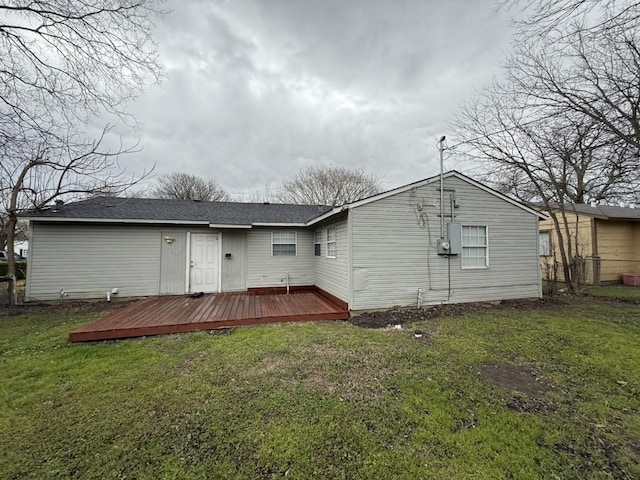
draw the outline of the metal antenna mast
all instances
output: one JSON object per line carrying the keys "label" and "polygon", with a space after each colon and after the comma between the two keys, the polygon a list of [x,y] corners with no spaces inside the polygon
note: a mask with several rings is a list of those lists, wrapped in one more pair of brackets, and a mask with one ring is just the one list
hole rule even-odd
{"label": "metal antenna mast", "polygon": [[441,232],[440,238],[444,240],[444,194],[443,171],[443,160],[444,142],[447,136],[443,135],[439,140],[438,145],[439,150],[440,166],[440,228]]}

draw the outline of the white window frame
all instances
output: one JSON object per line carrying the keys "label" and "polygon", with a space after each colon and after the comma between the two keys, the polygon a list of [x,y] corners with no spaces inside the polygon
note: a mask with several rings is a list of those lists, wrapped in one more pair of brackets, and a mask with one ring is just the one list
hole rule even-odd
{"label": "white window frame", "polygon": [[[462,237],[461,239],[462,249],[461,268],[471,270],[489,269],[489,227],[485,225],[463,225],[461,231]],[[465,250],[472,249],[485,249],[485,265],[465,265]],[[484,245],[474,243],[472,244],[465,244],[465,230],[470,228],[484,228],[485,236],[484,234],[485,241]],[[481,257],[473,257],[477,259]]]}
{"label": "white window frame", "polygon": [[[551,256],[551,230],[540,230],[539,233],[539,256],[544,257]],[[544,243],[542,239],[546,235],[546,240]]]}
{"label": "white window frame", "polygon": [[[314,256],[322,256],[323,231],[322,229],[319,229],[315,231],[314,236]],[[320,247],[317,249],[316,251],[316,247]]]}
{"label": "white window frame", "polygon": [[[271,232],[271,257],[282,256],[297,256],[297,232],[293,231],[279,231],[275,232]],[[294,245],[294,253],[282,253],[274,254],[274,245]],[[294,243],[288,242],[283,242],[279,237],[278,240],[280,241],[274,241],[277,239],[274,237],[278,237],[283,234],[293,234]]]}
{"label": "white window frame", "polygon": [[[337,258],[337,227],[333,226],[334,227],[328,227],[326,231],[326,258],[333,258],[333,259]],[[330,236],[330,232],[333,232],[333,237]],[[329,254],[333,251],[333,254]]]}

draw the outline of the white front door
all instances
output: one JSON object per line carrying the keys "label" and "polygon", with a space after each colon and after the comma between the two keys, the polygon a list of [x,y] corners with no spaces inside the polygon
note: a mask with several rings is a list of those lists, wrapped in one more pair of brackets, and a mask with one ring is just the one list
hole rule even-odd
{"label": "white front door", "polygon": [[193,293],[196,292],[218,292],[219,262],[219,236],[214,234],[200,234],[192,233],[190,247],[190,260],[189,291]]}

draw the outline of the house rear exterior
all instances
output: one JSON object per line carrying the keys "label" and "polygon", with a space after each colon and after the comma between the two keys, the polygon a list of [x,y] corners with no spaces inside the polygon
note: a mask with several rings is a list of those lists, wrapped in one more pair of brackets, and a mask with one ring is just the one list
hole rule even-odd
{"label": "house rear exterior", "polygon": [[[186,294],[185,293],[307,288],[316,288],[348,305],[350,310],[537,297],[541,296],[538,235],[540,214],[459,173],[451,171],[444,176],[443,206],[441,215],[439,177],[428,178],[342,207],[226,203],[141,199],[99,198],[30,213],[31,230],[26,301],[49,301],[62,299],[99,298],[116,291],[119,297]],[[442,238],[449,244],[449,250],[442,250]]]}

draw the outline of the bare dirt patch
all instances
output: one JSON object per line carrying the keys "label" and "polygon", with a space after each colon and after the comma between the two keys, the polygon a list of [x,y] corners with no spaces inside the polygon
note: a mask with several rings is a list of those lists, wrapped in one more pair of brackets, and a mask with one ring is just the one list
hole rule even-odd
{"label": "bare dirt patch", "polygon": [[12,306],[6,305],[0,305],[0,317],[5,316],[16,316],[48,313],[55,314],[68,315],[87,314],[111,311],[129,305],[138,300],[127,300],[125,301],[112,302],[100,301],[69,301],[61,303],[29,303]]}
{"label": "bare dirt patch", "polygon": [[492,384],[508,389],[508,390],[523,393],[532,398],[542,398],[547,393],[556,390],[549,380],[545,379],[537,368],[531,365],[516,366],[498,363],[490,363],[486,364],[480,364],[473,367],[482,378]]}
{"label": "bare dirt patch", "polygon": [[506,389],[511,392],[511,396],[505,399],[506,406],[512,410],[524,413],[542,413],[556,411],[559,407],[559,403],[545,399],[546,394],[558,390],[548,379],[543,377],[540,371],[534,365],[521,365],[517,366],[497,363],[486,363],[472,367],[484,380],[492,384]]}
{"label": "bare dirt patch", "polygon": [[567,301],[558,297],[553,298],[514,300],[508,300],[497,302],[488,302],[453,304],[445,304],[425,307],[420,309],[414,308],[396,308],[384,311],[367,312],[351,317],[348,321],[353,325],[365,328],[385,328],[393,325],[404,324],[444,317],[462,316],[468,314],[482,311],[499,309],[520,310],[526,310],[548,305],[556,305],[565,303]]}

